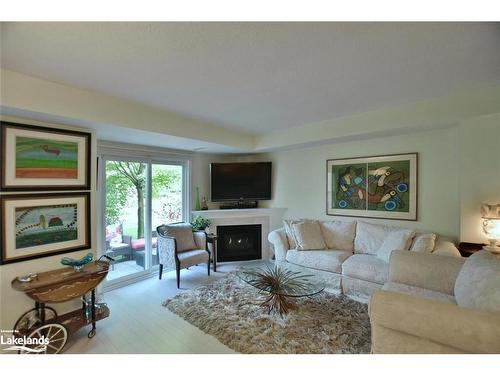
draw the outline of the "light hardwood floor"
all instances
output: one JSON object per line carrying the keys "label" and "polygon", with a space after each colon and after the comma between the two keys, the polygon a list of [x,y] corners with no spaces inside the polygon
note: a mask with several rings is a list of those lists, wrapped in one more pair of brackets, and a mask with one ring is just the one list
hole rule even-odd
{"label": "light hardwood floor", "polygon": [[[97,323],[97,335],[91,339],[87,339],[88,327],[83,328],[71,337],[67,343],[65,353],[106,353],[110,354],[121,353],[235,353],[214,338],[188,323],[161,305],[164,300],[175,295],[180,291],[176,288],[175,272],[165,272],[161,281],[157,276],[122,288],[113,290],[104,294],[104,298],[111,311],[110,317]],[[216,280],[237,267],[237,263],[217,265],[217,273],[211,272],[211,276],[207,276],[206,266],[197,266],[181,271],[181,290],[193,288]]]}

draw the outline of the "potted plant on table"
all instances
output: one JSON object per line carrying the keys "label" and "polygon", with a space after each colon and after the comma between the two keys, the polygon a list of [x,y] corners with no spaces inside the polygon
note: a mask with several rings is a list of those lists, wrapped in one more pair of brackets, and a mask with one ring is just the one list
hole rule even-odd
{"label": "potted plant on table", "polygon": [[204,217],[200,216],[195,216],[192,221],[191,224],[194,232],[199,231],[205,231],[210,225],[211,221],[208,219]]}

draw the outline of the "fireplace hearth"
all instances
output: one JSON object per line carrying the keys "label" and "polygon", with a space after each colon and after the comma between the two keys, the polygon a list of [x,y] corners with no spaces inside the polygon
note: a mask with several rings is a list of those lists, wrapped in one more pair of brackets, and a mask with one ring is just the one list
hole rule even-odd
{"label": "fireplace hearth", "polygon": [[253,224],[251,225],[229,225],[217,226],[218,243],[217,252],[217,261],[220,262],[237,261],[262,259],[262,245],[261,241],[262,231],[262,224]]}

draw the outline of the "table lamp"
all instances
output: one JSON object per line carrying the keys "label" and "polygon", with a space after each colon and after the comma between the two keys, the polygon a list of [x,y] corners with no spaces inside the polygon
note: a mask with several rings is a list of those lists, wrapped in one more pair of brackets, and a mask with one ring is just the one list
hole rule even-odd
{"label": "table lamp", "polygon": [[483,231],[488,239],[490,243],[482,248],[492,253],[500,254],[500,246],[498,246],[497,241],[500,240],[500,204],[495,205],[483,204],[481,207],[481,214],[483,221]]}

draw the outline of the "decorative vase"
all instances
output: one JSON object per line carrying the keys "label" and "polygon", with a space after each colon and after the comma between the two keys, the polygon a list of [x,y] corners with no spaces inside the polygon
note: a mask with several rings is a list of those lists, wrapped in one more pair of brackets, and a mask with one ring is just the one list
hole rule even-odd
{"label": "decorative vase", "polygon": [[203,197],[201,201],[201,210],[208,210],[208,207],[206,197]]}
{"label": "decorative vase", "polygon": [[73,267],[75,271],[80,271],[86,264],[91,262],[93,259],[93,253],[89,253],[80,259],[75,259],[67,257],[63,257],[61,260],[61,265],[71,266]]}
{"label": "decorative vase", "polygon": [[197,211],[201,210],[200,198],[199,193],[199,188],[197,185],[196,189],[196,193],[195,210]]}

